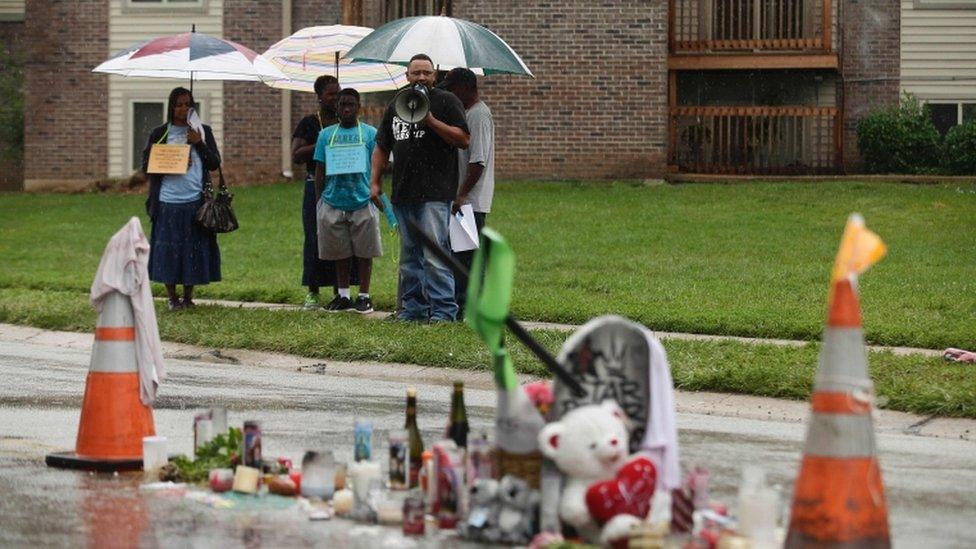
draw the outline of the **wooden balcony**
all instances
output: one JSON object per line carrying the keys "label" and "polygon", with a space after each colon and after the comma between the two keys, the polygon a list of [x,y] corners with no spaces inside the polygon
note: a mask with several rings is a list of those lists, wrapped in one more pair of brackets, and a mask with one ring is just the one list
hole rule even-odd
{"label": "wooden balcony", "polygon": [[833,40],[835,22],[833,0],[669,0],[669,24],[670,68],[693,70],[740,68],[768,69],[785,68],[837,68],[837,60]]}
{"label": "wooden balcony", "polygon": [[670,164],[681,172],[735,174],[812,174],[835,173],[840,170],[842,129],[839,111],[836,107],[781,107],[759,106],[718,107],[708,106],[678,106],[671,108],[669,134]]}

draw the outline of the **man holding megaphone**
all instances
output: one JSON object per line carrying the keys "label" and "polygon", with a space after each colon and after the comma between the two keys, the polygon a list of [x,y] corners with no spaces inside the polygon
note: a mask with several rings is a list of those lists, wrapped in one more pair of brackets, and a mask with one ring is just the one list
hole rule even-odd
{"label": "man holding megaphone", "polygon": [[420,242],[413,238],[408,229],[411,220],[449,252],[449,222],[452,201],[456,195],[458,180],[457,149],[466,149],[470,140],[462,103],[454,94],[434,87],[436,73],[433,63],[426,54],[417,54],[411,59],[406,74],[409,85],[397,95],[388,107],[378,131],[375,148],[372,156],[371,199],[382,210],[382,174],[388,163],[389,155],[393,152],[393,179],[391,200],[398,220],[401,242],[400,265],[400,284],[401,308],[398,314],[400,320],[431,322],[455,320],[458,310],[454,295],[454,278],[450,268],[425,249]]}

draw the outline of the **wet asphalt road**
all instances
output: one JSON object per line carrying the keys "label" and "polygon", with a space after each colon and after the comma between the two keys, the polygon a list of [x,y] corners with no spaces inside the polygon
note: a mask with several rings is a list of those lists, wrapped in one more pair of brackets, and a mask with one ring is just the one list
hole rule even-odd
{"label": "wet asphalt road", "polygon": [[[343,520],[311,522],[298,510],[217,510],[176,495],[139,490],[140,475],[111,476],[50,469],[44,465],[44,454],[73,448],[89,352],[36,344],[0,341],[0,494],[0,546],[194,547],[233,546],[256,547],[402,547],[395,529],[368,528]],[[192,444],[192,418],[195,411],[215,405],[228,406],[230,424],[239,426],[246,418],[262,421],[264,456],[286,456],[298,461],[305,449],[332,449],[341,462],[352,457],[352,423],[357,416],[371,418],[376,428],[374,452],[383,453],[388,430],[402,428],[405,382],[334,376],[326,369],[281,368],[169,360],[169,375],[155,409],[156,433],[170,438],[170,452],[188,453]],[[897,547],[976,547],[976,443],[884,431],[879,433],[880,454],[889,505],[893,538]],[[782,485],[787,503],[805,430],[803,424],[690,414],[679,415],[683,463],[699,463],[712,470],[713,497],[732,506],[742,465],[761,464],[772,482]],[[443,385],[418,384],[419,423],[428,444],[440,434],[447,416],[451,389]],[[493,391],[468,389],[465,396],[472,429],[489,427],[495,398]],[[454,541],[428,538],[421,546],[455,546]]]}

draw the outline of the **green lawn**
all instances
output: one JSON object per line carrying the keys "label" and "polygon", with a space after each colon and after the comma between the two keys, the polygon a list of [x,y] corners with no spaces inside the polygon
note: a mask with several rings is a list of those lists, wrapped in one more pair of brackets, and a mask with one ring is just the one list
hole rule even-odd
{"label": "green lawn", "polygon": [[[213,347],[247,348],[336,360],[378,360],[458,368],[487,368],[488,352],[464,324],[418,325],[375,321],[354,315],[332,315],[301,311],[277,311],[200,306],[193,311],[167,312],[157,303],[161,337],[166,340]],[[745,344],[733,341],[720,342],[664,340],[676,386],[681,389],[743,393],[790,399],[808,399],[820,345],[812,342],[802,347]],[[970,365],[953,364],[918,355],[896,356],[889,352],[870,352],[869,363],[881,407],[900,411],[958,417],[976,417],[976,370]],[[96,317],[84,294],[77,292],[13,289],[0,289],[0,322],[26,324],[51,329],[91,332]],[[513,339],[509,342],[516,367],[524,373],[544,374],[544,367]],[[536,330],[532,333],[554,353],[569,334]]]}
{"label": "green lawn", "polygon": [[[822,329],[829,270],[847,214],[857,210],[888,245],[890,254],[860,279],[866,336],[871,343],[939,348],[947,346],[976,347],[976,186],[956,184],[922,186],[876,183],[849,183],[644,186],[621,183],[607,184],[508,182],[499,184],[489,223],[507,236],[518,256],[513,312],[520,318],[581,323],[596,315],[613,312],[641,321],[652,329],[817,340]],[[87,291],[107,238],[132,215],[143,214],[143,196],[0,194],[0,288]],[[301,255],[300,184],[236,189],[235,206],[243,228],[220,238],[225,281],[199,289],[199,297],[299,303]],[[377,307],[390,309],[395,298],[396,237],[384,234],[387,255],[376,263],[373,293]]]}

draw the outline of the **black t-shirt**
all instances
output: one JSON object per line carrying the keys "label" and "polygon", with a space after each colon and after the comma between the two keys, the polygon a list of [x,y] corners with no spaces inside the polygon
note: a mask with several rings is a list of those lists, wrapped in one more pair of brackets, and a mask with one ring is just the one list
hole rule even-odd
{"label": "black t-shirt", "polygon": [[[422,123],[415,126],[411,133],[411,126],[396,116],[391,102],[379,128],[376,143],[385,150],[393,152],[393,186],[391,199],[394,203],[403,202],[451,201],[456,195],[458,180],[457,149],[444,141],[441,137]],[[461,128],[468,134],[464,108],[460,100],[450,92],[435,88],[429,91],[430,107],[434,117],[448,125]]]}
{"label": "black t-shirt", "polygon": [[[319,118],[317,114],[313,114],[307,116],[300,120],[294,132],[292,137],[302,139],[308,144],[315,144],[322,127],[319,122]],[[310,155],[306,164],[307,176],[314,177],[315,169],[315,163],[313,159],[314,155]]]}

